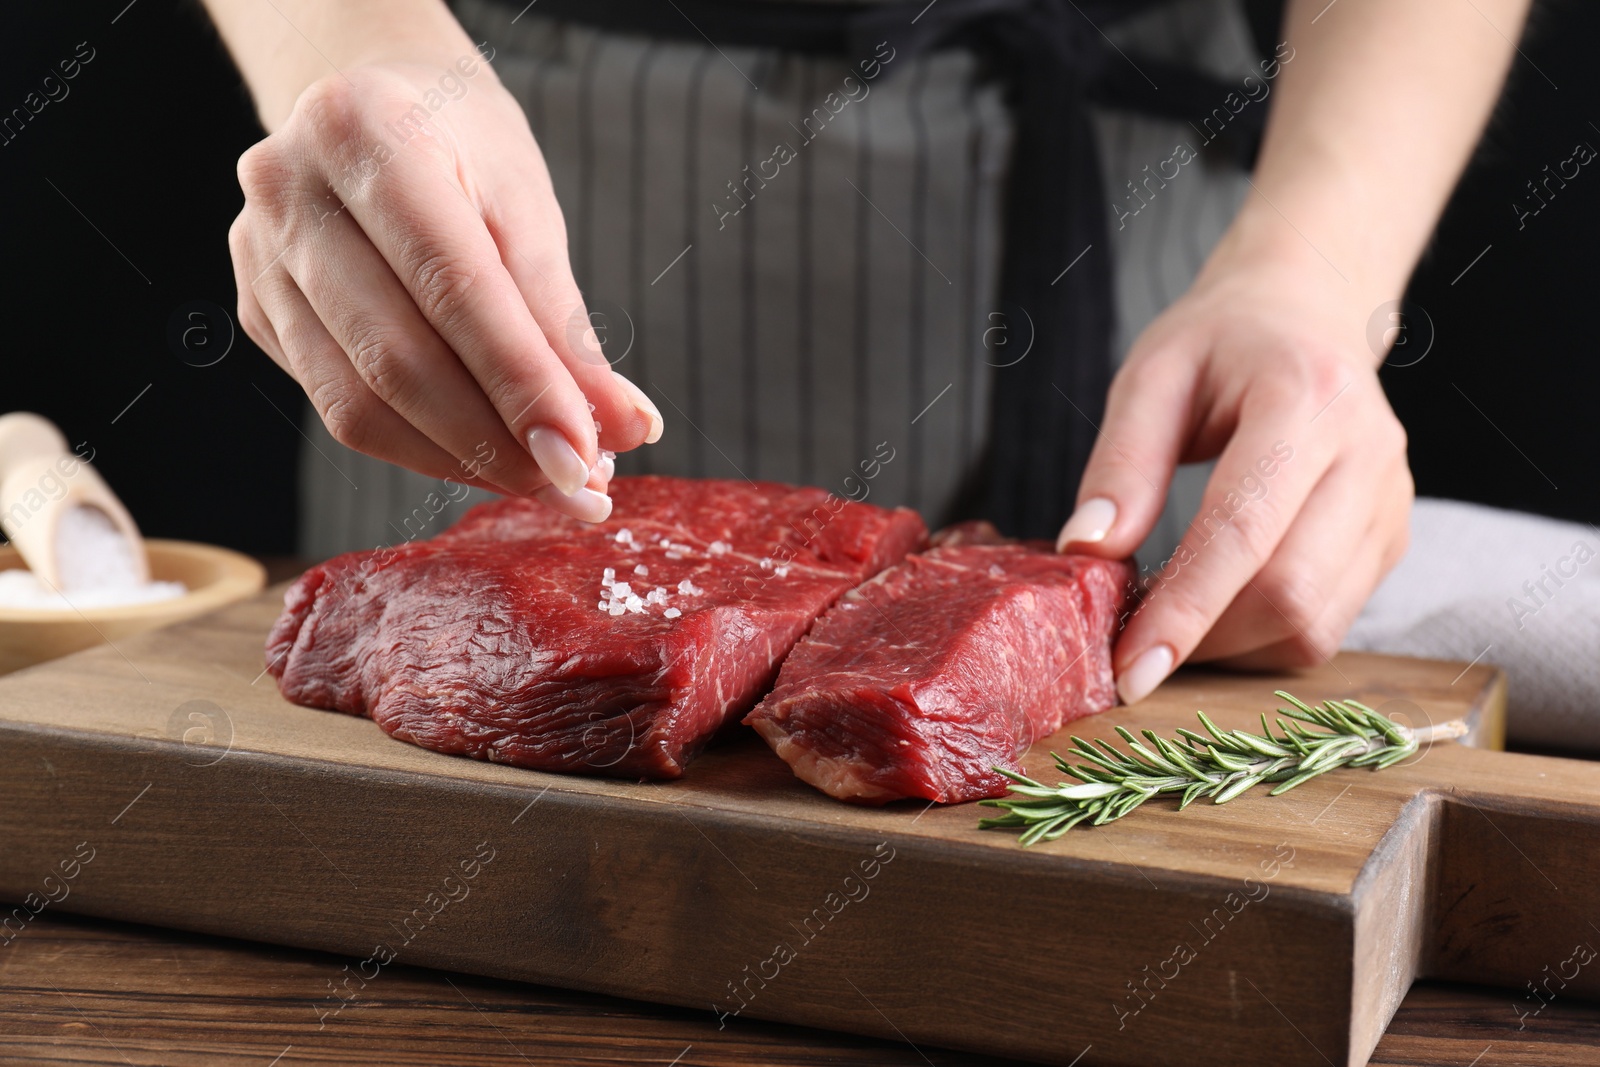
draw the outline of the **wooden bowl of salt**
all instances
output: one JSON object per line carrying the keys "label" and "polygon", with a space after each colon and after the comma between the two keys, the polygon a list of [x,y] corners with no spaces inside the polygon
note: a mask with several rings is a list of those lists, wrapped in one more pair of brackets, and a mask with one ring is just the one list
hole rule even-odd
{"label": "wooden bowl of salt", "polygon": [[[0,606],[0,675],[105,642],[116,644],[120,639],[214,611],[221,607],[259,592],[265,586],[265,569],[254,560],[235,551],[198,543],[158,539],[144,541],[153,582],[181,582],[188,592],[166,599],[115,605],[86,602],[74,603],[70,593],[64,606]],[[0,572],[26,568],[15,547],[0,547]]]}

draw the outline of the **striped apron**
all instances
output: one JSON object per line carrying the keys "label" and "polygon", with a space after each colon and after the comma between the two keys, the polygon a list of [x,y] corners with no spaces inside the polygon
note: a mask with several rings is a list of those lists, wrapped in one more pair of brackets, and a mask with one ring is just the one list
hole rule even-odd
{"label": "striped apron", "polygon": [[[610,360],[658,402],[669,428],[659,443],[619,457],[619,472],[771,479],[817,485],[844,494],[870,463],[870,500],[918,508],[934,522],[970,508],[985,478],[995,376],[1031,356],[1031,312],[1002,298],[1003,217],[1016,125],[1003,84],[977,52],[961,46],[830,55],[626,33],[540,15],[498,0],[458,0],[454,8],[474,41],[488,42],[498,76],[524,107],[545,156],[567,224],[573,267]],[[1183,121],[1097,107],[1091,110],[1107,204],[1114,360],[1120,360],[1143,327],[1187,287],[1249,188],[1241,170],[1206,152],[1148,199],[1128,190],[1185,144],[1199,148],[1203,134]],[[485,492],[463,492],[343,448],[331,439],[309,407],[300,470],[301,551],[311,558],[433,535]],[[1234,82],[1255,70],[1254,48],[1236,0],[1179,0],[1105,30],[1127,54],[1180,62]],[[1206,470],[1181,468],[1147,552],[1170,553],[1198,502]],[[1063,393],[1062,409],[1089,420],[1100,402]],[[1069,507],[1075,484],[1050,485],[1052,508]],[[1088,264],[1063,261],[1061,277]]]}

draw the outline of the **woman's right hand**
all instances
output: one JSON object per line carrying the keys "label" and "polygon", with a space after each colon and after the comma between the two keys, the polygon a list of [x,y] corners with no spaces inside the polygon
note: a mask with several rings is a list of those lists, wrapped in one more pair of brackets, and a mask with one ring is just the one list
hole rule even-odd
{"label": "woman's right hand", "polygon": [[486,63],[473,54],[443,65],[388,63],[354,67],[310,84],[280,128],[242,155],[237,172],[247,200],[229,235],[243,329],[303,387],[334,438],[352,448],[428,475],[537,499],[575,518],[596,522],[610,514],[608,456],[658,439],[662,416],[641,390],[611,370],[599,346],[568,262],[564,224],[543,159],[521,110]]}

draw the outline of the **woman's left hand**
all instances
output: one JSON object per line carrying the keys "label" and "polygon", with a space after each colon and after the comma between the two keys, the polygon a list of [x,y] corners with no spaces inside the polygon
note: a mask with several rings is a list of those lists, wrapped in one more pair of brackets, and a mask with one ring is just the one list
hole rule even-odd
{"label": "woman's left hand", "polygon": [[1158,521],[1176,464],[1218,458],[1199,510],[1173,557],[1148,573],[1149,594],[1125,627],[1113,655],[1120,694],[1128,704],[1141,699],[1186,658],[1257,668],[1308,666],[1330,658],[1373,589],[1405,551],[1413,486],[1406,458],[1406,435],[1387,402],[1376,373],[1379,360],[1364,336],[1372,309],[1360,305],[1323,262],[1301,260],[1231,265],[1225,253],[1213,259],[1194,286],[1142,334],[1111,386],[1102,432],[1079,489],[1075,513],[1062,530],[1060,547],[1115,558],[1130,556]]}

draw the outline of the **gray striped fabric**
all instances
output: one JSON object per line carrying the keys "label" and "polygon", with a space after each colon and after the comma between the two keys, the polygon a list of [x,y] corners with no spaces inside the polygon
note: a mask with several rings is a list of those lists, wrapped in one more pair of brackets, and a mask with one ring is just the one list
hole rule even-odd
{"label": "gray striped fabric", "polygon": [[[547,20],[495,0],[460,0],[454,7],[474,40],[491,44],[499,77],[527,110],[566,216],[574,271],[603,333],[608,357],[656,400],[668,424],[662,441],[619,459],[619,471],[775,479],[846,491],[846,479],[887,444],[894,456],[870,484],[873,502],[914,506],[936,521],[981,451],[988,424],[988,366],[1015,358],[1027,328],[996,303],[1002,196],[1012,131],[999,86],[966,50],[894,57],[871,82],[845,78],[868,56],[827,58],[630,37]],[[311,412],[302,464],[302,551],[312,557],[434,534],[481,494],[452,503],[438,483],[351,452],[331,440]],[[1243,177],[1196,163],[1112,234],[1121,350],[1190,281],[1242,196]],[[1232,0],[1185,0],[1116,30],[1119,45],[1243,75],[1252,61],[1247,32]],[[1108,112],[1098,117],[1109,192],[1198,136],[1186,126]],[[1150,541],[1152,549],[1175,542],[1184,522],[1173,515]],[[1192,475],[1180,479],[1174,495],[1197,498]]]}
{"label": "gray striped fabric", "polygon": [[[1204,158],[1190,163],[1135,215],[1117,224],[1118,212],[1129,209],[1127,182],[1142,178],[1147,164],[1153,172],[1181,142],[1199,150],[1205,140],[1187,124],[1105,112],[1097,114],[1106,189],[1112,201],[1110,224],[1117,320],[1113,354],[1120,363],[1146,325],[1188,288],[1250,189],[1243,171]],[[1229,81],[1257,72],[1254,47],[1243,12],[1236,0],[1188,0],[1152,11],[1134,22],[1111,30],[1111,36],[1126,50],[1187,63]],[[1142,562],[1152,563],[1170,558],[1197,511],[1212,465],[1206,462],[1178,468],[1161,519],[1137,553]]]}

